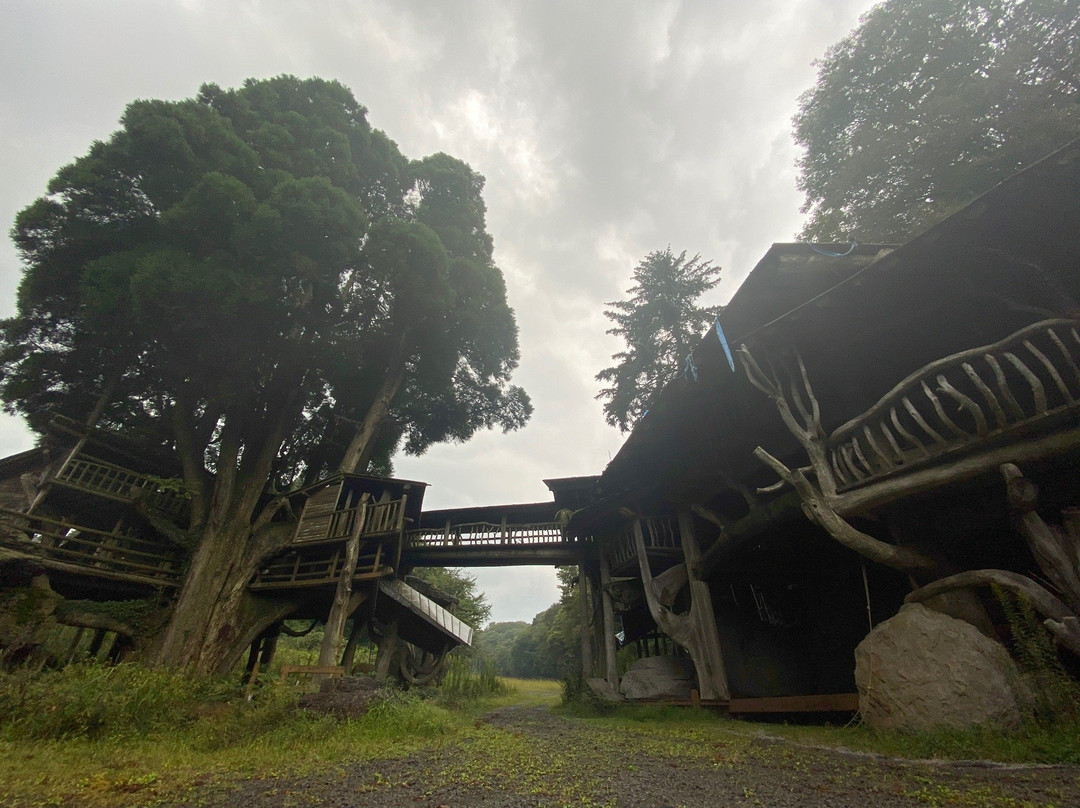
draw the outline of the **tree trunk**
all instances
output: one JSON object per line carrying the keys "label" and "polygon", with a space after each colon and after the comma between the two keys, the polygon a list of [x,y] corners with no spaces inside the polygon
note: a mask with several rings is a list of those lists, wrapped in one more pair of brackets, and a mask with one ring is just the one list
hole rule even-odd
{"label": "tree trunk", "polygon": [[155,658],[156,664],[190,670],[194,674],[207,675],[227,672],[260,633],[294,609],[294,605],[251,596],[247,588],[262,559],[280,543],[254,540],[248,518],[221,525],[211,521],[192,559],[169,622],[158,643]]}
{"label": "tree trunk", "polygon": [[356,431],[339,465],[339,471],[345,473],[358,473],[364,471],[360,467],[369,458],[372,445],[380,426],[387,415],[394,397],[403,383],[406,372],[406,348],[408,336],[408,331],[401,338],[396,354],[378,391],[362,422]]}
{"label": "tree trunk", "polygon": [[617,661],[617,641],[614,623],[614,611],[612,599],[608,589],[611,580],[609,562],[602,552],[600,559],[601,579],[601,595],[603,610],[603,637],[605,678],[615,692],[619,692],[619,675]]}

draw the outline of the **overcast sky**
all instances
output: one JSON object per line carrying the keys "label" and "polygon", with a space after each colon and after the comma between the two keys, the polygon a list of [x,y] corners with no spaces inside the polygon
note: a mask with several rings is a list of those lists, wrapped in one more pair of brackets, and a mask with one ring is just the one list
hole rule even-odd
{"label": "overcast sky", "polygon": [[[791,240],[801,223],[790,122],[799,96],[816,78],[812,62],[855,26],[871,0],[702,0],[698,2],[411,2],[207,0],[66,2],[3,0],[0,11],[0,220],[8,230],[17,212],[42,194],[53,173],[115,130],[125,105],[135,98],[185,99],[206,81],[233,87],[245,79],[286,73],[340,80],[368,108],[371,125],[388,133],[410,159],[441,151],[460,157],[487,177],[488,226],[520,328],[522,360],[515,380],[532,395],[536,413],[527,428],[509,435],[492,433],[395,462],[397,475],[429,482],[428,508],[549,500],[541,479],[600,473],[622,442],[618,432],[604,425],[594,377],[621,345],[605,333],[604,303],[624,296],[635,264],[650,251],[666,248],[700,254],[724,268],[711,302],[725,302],[772,242]],[[476,570],[498,620],[528,620],[558,597],[553,569]],[[9,240],[0,249],[0,316],[11,315],[21,267]],[[30,447],[33,440],[19,421],[5,416],[0,424],[0,457]]]}

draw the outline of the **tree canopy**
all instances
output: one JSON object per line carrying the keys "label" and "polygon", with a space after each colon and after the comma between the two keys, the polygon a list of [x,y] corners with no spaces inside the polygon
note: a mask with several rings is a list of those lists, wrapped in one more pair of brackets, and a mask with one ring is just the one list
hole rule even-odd
{"label": "tree canopy", "polygon": [[686,250],[676,256],[669,248],[649,253],[635,268],[628,299],[609,303],[604,315],[616,325],[606,332],[623,338],[628,348],[612,356],[618,363],[597,373],[596,379],[607,384],[596,397],[604,401],[605,421],[623,431],[631,429],[647,410],[654,395],[683,368],[683,364],[699,340],[704,328],[715,314],[714,310],[698,306],[697,302],[701,295],[719,284],[720,268],[696,255],[688,260]]}
{"label": "tree canopy", "polygon": [[887,0],[866,13],[857,29],[831,48],[818,64],[818,83],[803,95],[794,122],[795,141],[805,150],[799,162],[799,188],[805,192],[804,211],[811,215],[799,237],[819,241],[901,242],[967,203],[1018,170],[1080,136],[1080,60],[1076,54],[1080,34],[1080,0]]}
{"label": "tree canopy", "polygon": [[[264,493],[341,470],[384,469],[396,445],[418,454],[435,442],[466,439],[482,427],[520,428],[532,412],[527,394],[508,383],[518,359],[517,328],[486,229],[482,175],[445,153],[410,162],[385,134],[369,126],[364,107],[338,82],[282,76],[229,90],[206,84],[192,100],[134,102],[127,107],[118,132],[57,173],[43,196],[19,214],[12,234],[25,265],[16,315],[0,326],[0,397],[38,429],[52,412],[82,420],[101,402],[100,423],[176,451],[193,500],[189,539],[207,551],[193,560],[190,578],[242,559],[232,574],[245,575],[275,544],[259,535],[273,514],[260,511]],[[203,587],[185,584],[179,600],[218,603],[217,593],[236,590],[225,580]],[[200,664],[198,644],[173,661]],[[202,636],[210,627],[186,625],[183,636]]]}
{"label": "tree canopy", "polygon": [[381,420],[383,456],[403,437],[407,451],[418,453],[436,441],[465,439],[481,426],[519,427],[531,410],[523,391],[505,384],[518,359],[516,327],[484,223],[483,178],[445,153],[409,163],[390,139],[367,123],[364,109],[340,83],[284,76],[226,91],[207,84],[193,100],[135,102],[126,109],[119,132],[55,175],[45,196],[20,213],[12,233],[27,268],[19,292],[17,316],[3,324],[3,396],[10,409],[25,414],[36,427],[49,412],[84,418],[102,392],[109,398],[103,423],[156,434],[196,464],[236,453],[251,462],[261,449],[273,455],[279,485],[332,468],[389,375],[398,382]]}

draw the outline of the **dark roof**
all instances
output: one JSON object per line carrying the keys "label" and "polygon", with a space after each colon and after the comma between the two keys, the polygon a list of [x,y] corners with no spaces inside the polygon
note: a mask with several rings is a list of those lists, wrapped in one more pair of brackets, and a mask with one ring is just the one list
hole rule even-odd
{"label": "dark roof", "polygon": [[451,525],[468,524],[482,522],[493,524],[499,524],[505,515],[509,524],[528,524],[553,522],[558,507],[554,501],[537,503],[526,503],[468,507],[425,511],[421,516],[419,528],[436,528],[444,526],[449,518]]}
{"label": "dark roof", "polygon": [[[803,357],[828,431],[864,411],[903,377],[939,357],[992,342],[1030,323],[1059,314],[1076,314],[1080,287],[1080,139],[1006,181],[901,247],[860,246],[844,257],[820,254],[844,252],[846,245],[776,244],[767,252],[719,317],[733,350],[744,342],[759,361],[789,362],[794,348]],[[710,496],[731,488],[733,480],[753,486],[774,481],[751,452],[759,444],[782,459],[801,465],[806,459],[766,397],[750,385],[737,359],[732,373],[716,334],[710,329],[694,352],[699,381],[679,376],[667,386],[602,475],[595,492],[608,503],[590,508],[594,513],[656,492],[669,498]]]}

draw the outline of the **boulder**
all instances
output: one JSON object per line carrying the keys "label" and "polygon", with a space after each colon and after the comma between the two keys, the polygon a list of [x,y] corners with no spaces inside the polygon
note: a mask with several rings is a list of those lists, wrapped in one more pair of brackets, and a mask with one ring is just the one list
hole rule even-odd
{"label": "boulder", "polygon": [[372,701],[382,689],[382,685],[370,677],[338,677],[324,679],[320,684],[319,692],[302,696],[298,702],[298,708],[314,712],[328,714],[344,718],[358,718],[366,713]]}
{"label": "boulder", "polygon": [[916,604],[907,604],[894,617],[878,625],[857,647],[855,675],[862,717],[872,728],[924,730],[940,727],[968,727],[985,723],[1011,728],[1022,721],[1028,693],[1015,664],[1003,646],[968,623]]}
{"label": "boulder", "polygon": [[641,659],[635,662],[624,676],[620,684],[620,692],[628,699],[662,699],[683,700],[691,698],[691,689],[696,687],[695,667],[690,659],[667,656],[655,656]]}

